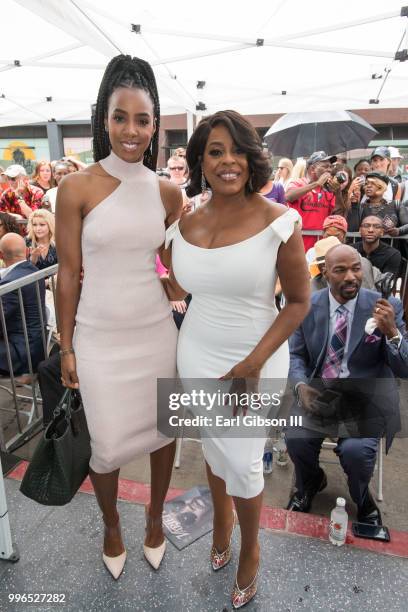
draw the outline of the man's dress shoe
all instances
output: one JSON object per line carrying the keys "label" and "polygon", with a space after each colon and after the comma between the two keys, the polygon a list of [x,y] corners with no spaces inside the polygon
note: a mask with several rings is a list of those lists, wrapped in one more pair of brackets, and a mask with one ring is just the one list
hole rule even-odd
{"label": "man's dress shoe", "polygon": [[358,522],[374,525],[382,525],[382,520],[380,511],[373,498],[369,490],[368,489],[365,500],[362,506],[358,507],[358,511],[357,518]]}
{"label": "man's dress shoe", "polygon": [[319,467],[319,472],[315,479],[305,489],[303,496],[300,496],[298,492],[295,492],[290,499],[286,509],[292,511],[306,513],[310,511],[313,499],[316,494],[324,489],[327,485],[327,478],[325,472]]}

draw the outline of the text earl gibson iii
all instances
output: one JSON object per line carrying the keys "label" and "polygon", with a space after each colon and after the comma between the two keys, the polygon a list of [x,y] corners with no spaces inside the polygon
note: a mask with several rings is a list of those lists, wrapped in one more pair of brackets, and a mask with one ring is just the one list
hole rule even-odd
{"label": "text earl gibson iii", "polygon": [[245,427],[278,427],[280,428],[289,426],[294,427],[302,427],[302,416],[292,415],[288,419],[284,418],[268,418],[257,415],[238,415],[234,417],[226,417],[222,415],[211,416],[203,415],[199,415],[192,417],[182,417],[174,414],[169,417],[169,425],[172,427],[222,427],[226,428]]}

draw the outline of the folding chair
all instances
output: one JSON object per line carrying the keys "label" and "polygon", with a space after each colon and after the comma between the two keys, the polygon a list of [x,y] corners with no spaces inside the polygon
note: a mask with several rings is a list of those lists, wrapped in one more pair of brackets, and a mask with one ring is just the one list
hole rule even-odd
{"label": "folding chair", "polygon": [[[377,500],[381,502],[383,501],[383,440],[382,437],[379,441],[375,468],[373,469],[377,470]],[[337,445],[337,443],[330,441],[324,441],[322,447],[326,449],[334,449]],[[336,463],[338,462],[327,460],[322,460],[323,463]]]}

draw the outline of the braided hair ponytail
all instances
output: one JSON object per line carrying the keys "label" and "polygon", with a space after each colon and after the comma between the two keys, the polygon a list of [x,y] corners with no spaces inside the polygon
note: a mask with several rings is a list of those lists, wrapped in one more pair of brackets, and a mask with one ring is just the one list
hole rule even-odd
{"label": "braided hair ponytail", "polygon": [[159,129],[160,125],[160,108],[157,87],[153,71],[149,63],[141,59],[127,55],[118,55],[111,60],[107,66],[100,85],[95,110],[93,129],[93,149],[95,162],[110,155],[111,147],[108,134],[105,128],[105,119],[107,115],[109,99],[115,89],[121,87],[142,89],[148,93],[152,101],[155,123],[155,129],[150,146],[144,153],[143,162],[145,166],[155,171],[157,162]]}

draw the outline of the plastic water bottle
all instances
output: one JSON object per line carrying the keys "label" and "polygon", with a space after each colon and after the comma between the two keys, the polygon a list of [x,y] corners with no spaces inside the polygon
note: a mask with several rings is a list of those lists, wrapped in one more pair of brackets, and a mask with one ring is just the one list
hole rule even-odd
{"label": "plastic water bottle", "polygon": [[276,457],[276,461],[277,465],[282,466],[286,466],[288,463],[288,453],[285,440],[285,433],[281,432],[279,437],[274,448],[276,452],[277,456]]}
{"label": "plastic water bottle", "polygon": [[345,509],[346,502],[344,498],[338,497],[336,501],[336,507],[332,510],[330,519],[329,534],[329,539],[332,544],[337,546],[341,546],[345,543],[347,531],[348,515]]}
{"label": "plastic water bottle", "polygon": [[263,462],[263,473],[265,474],[269,474],[272,472],[273,466],[273,446],[272,439],[268,438],[265,445],[264,449]]}

